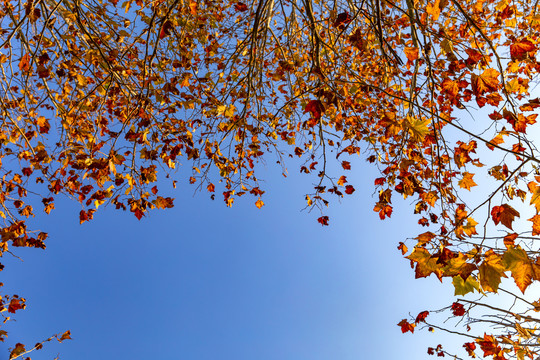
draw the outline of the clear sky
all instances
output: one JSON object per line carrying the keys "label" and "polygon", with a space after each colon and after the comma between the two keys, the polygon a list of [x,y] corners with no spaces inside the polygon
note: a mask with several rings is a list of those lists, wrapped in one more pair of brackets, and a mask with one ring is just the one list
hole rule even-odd
{"label": "clear sky", "polygon": [[6,293],[17,293],[28,298],[27,309],[16,314],[17,322],[8,325],[9,339],[0,349],[7,359],[7,348],[20,341],[28,345],[70,328],[73,340],[62,343],[47,343],[43,350],[31,354],[32,359],[53,359],[58,353],[61,359],[185,359],[262,360],[397,359],[428,359],[426,348],[451,341],[441,333],[402,334],[397,323],[407,315],[452,304],[452,287],[440,285],[436,278],[414,280],[414,272],[396,248],[398,242],[419,232],[409,202],[398,202],[392,219],[380,221],[373,209],[373,179],[378,176],[371,165],[361,161],[346,175],[357,191],[329,207],[330,227],[321,227],[316,220],[320,213],[301,211],[305,204],[303,194],[309,191],[314,177],[300,176],[292,166],[286,180],[270,164],[265,174],[265,206],[259,211],[253,204],[254,198],[238,198],[232,208],[226,208],[222,200],[211,201],[206,193],[193,194],[194,187],[181,182],[172,194],[176,198],[174,210],[152,212],[140,222],[131,214],[106,209],[97,213],[94,221],[79,226],[77,203],[59,201],[51,216],[34,219],[41,229],[50,232],[47,250],[19,249],[24,262],[5,257],[6,268],[2,275]]}

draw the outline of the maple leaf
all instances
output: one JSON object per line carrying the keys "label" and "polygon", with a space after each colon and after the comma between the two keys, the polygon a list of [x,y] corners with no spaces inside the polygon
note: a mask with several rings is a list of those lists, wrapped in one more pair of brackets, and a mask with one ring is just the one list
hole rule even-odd
{"label": "maple leaf", "polygon": [[508,204],[504,204],[500,206],[494,206],[491,211],[491,215],[495,225],[501,223],[510,229],[512,229],[512,223],[517,215],[518,218],[520,215],[520,213],[509,205]]}
{"label": "maple leaf", "polygon": [[65,340],[71,339],[71,334],[70,330],[65,331],[63,334],[62,334],[60,338],[58,338],[58,342],[61,342]]}
{"label": "maple leaf", "polygon": [[408,60],[412,62],[413,61],[417,60],[419,55],[419,51],[418,48],[414,47],[405,47],[404,50],[404,52]]}
{"label": "maple leaf", "polygon": [[409,331],[412,333],[414,333],[415,324],[414,323],[410,323],[405,319],[404,319],[397,324],[397,325],[401,327],[402,334],[403,333],[405,333]]}
{"label": "maple leaf", "polygon": [[474,174],[466,172],[464,174],[463,172],[463,177],[458,183],[458,185],[462,188],[466,189],[470,191],[471,187],[477,186],[473,179]]}
{"label": "maple leaf", "polygon": [[30,56],[27,52],[27,54],[23,55],[20,60],[18,65],[20,70],[24,72],[28,72],[30,69]]}
{"label": "maple leaf", "polygon": [[308,112],[311,114],[312,118],[316,120],[320,119],[325,110],[324,106],[320,100],[311,100],[306,106],[304,112]]}
{"label": "maple leaf", "polygon": [[322,225],[324,226],[328,226],[329,217],[327,216],[322,216],[318,218],[318,222]]}
{"label": "maple leaf", "polygon": [[516,233],[511,233],[513,234],[506,235],[503,239],[504,244],[507,248],[515,246],[514,241],[517,237],[518,239],[518,234]]}
{"label": "maple leaf", "polygon": [[158,196],[153,202],[156,207],[156,208],[161,209],[171,208],[174,207],[173,200],[174,202],[174,199],[169,197],[165,198]]}
{"label": "maple leaf", "polygon": [[416,239],[422,244],[430,242],[432,239],[436,237],[436,234],[435,234],[431,232],[426,232],[417,236]]}
{"label": "maple leaf", "polygon": [[399,250],[401,250],[402,255],[405,255],[407,253],[408,249],[406,245],[402,242],[399,242],[399,244],[397,248]]}
{"label": "maple leaf", "polygon": [[431,119],[422,119],[418,118],[410,119],[409,117],[409,128],[411,131],[413,136],[414,136],[421,140],[425,138],[426,135],[430,132],[429,127],[431,123]]}
{"label": "maple leaf", "polygon": [[22,299],[14,298],[15,299],[11,299],[11,300],[8,307],[8,312],[13,313],[14,313],[18,310],[26,308],[25,307],[25,305]]}
{"label": "maple leaf", "polygon": [[457,275],[453,277],[452,283],[454,286],[454,295],[465,295],[475,290],[480,292],[480,286],[478,282],[470,275],[465,281],[461,275]]}
{"label": "maple leaf", "polygon": [[486,335],[484,332],[484,338],[480,338],[475,341],[480,345],[480,347],[484,352],[484,357],[492,355],[498,355],[501,350],[500,346],[498,346],[498,343],[496,339],[491,335]]}
{"label": "maple leaf", "polygon": [[418,314],[415,320],[415,324],[417,324],[421,322],[425,322],[426,317],[429,315],[429,311],[423,311]]}
{"label": "maple leaf", "polygon": [[173,25],[171,21],[167,19],[163,24],[160,31],[159,36],[160,39],[162,39],[171,34],[171,30],[173,29]]}
{"label": "maple leaf", "polygon": [[481,75],[471,74],[471,83],[473,91],[476,96],[479,96],[487,92],[493,92],[498,90],[500,84],[499,79],[500,73],[496,70],[491,68],[485,70]]}
{"label": "maple leaf", "polygon": [[333,25],[337,28],[341,30],[342,30],[347,26],[345,25],[349,24],[352,20],[348,12],[343,12],[339,14],[338,15]]}
{"label": "maple leaf", "polygon": [[497,134],[490,142],[486,143],[486,145],[490,150],[494,150],[496,146],[501,144],[505,142],[504,141],[502,134]]}
{"label": "maple leaf", "polygon": [[510,53],[512,60],[523,60],[536,51],[536,46],[531,40],[527,39],[522,39],[519,41],[515,42],[510,45]]}
{"label": "maple leaf", "polygon": [[10,353],[10,359],[16,358],[17,357],[22,354],[26,352],[25,346],[23,344],[19,343],[17,343]]}
{"label": "maple leaf", "polygon": [[[504,254],[502,259],[503,263],[507,270],[511,271],[512,276],[519,289],[524,293],[526,289],[532,282],[535,277],[535,266],[524,250],[518,246],[509,248]],[[540,273],[540,268],[537,268],[539,275]]]}
{"label": "maple leaf", "polygon": [[414,251],[410,255],[405,258],[410,259],[412,264],[412,262],[416,262],[415,273],[415,278],[427,277],[433,273],[440,279],[442,272],[442,265],[437,262],[437,258],[432,256],[425,248],[419,247],[415,247]]}
{"label": "maple leaf", "polygon": [[470,356],[474,358],[476,356],[474,352],[474,351],[476,348],[476,344],[471,342],[467,343],[466,342],[463,346],[469,355]]}
{"label": "maple leaf", "polygon": [[532,194],[530,202],[531,205],[535,204],[536,212],[539,213],[540,211],[540,187],[536,182],[532,181],[528,183],[528,188],[530,193]]}
{"label": "maple leaf", "polygon": [[461,316],[465,315],[465,309],[462,303],[454,302],[451,307],[452,312],[454,316]]}
{"label": "maple leaf", "polygon": [[239,12],[243,12],[248,11],[248,9],[247,5],[241,2],[237,2],[234,6],[235,10]]}
{"label": "maple leaf", "polygon": [[489,250],[485,255],[484,261],[482,263],[479,267],[479,273],[480,283],[482,287],[485,291],[493,292],[497,292],[500,283],[502,278],[506,278],[505,272],[506,268],[503,264],[501,257],[491,250]]}
{"label": "maple leaf", "polygon": [[459,275],[463,280],[467,280],[470,277],[471,273],[477,269],[477,265],[467,262],[469,257],[460,252],[455,256],[451,257],[446,263],[444,270],[444,276],[448,276],[453,277]]}
{"label": "maple leaf", "polygon": [[532,234],[533,236],[540,235],[540,215],[536,215],[531,218],[527,220],[530,221],[533,223],[532,228]]}
{"label": "maple leaf", "polygon": [[448,78],[445,78],[441,84],[442,90],[447,94],[448,94],[451,99],[455,99],[457,96],[460,90],[458,82],[452,80]]}
{"label": "maple leaf", "polygon": [[433,21],[437,21],[440,15],[441,12],[440,3],[441,5],[440,0],[436,0],[435,2],[429,2],[426,7],[426,13],[427,13],[432,16]]}

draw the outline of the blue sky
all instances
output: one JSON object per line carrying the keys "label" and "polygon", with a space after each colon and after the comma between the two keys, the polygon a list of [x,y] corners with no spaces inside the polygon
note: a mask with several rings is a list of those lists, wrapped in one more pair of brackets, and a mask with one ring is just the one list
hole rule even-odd
{"label": "blue sky", "polygon": [[31,354],[32,359],[53,359],[58,353],[61,359],[255,359],[350,359],[379,358],[427,359],[426,347],[452,341],[440,333],[401,334],[397,323],[408,314],[449,305],[452,301],[452,287],[442,285],[434,278],[415,280],[413,271],[396,248],[398,242],[419,232],[409,202],[395,200],[398,205],[391,220],[380,221],[373,209],[373,180],[377,175],[372,166],[362,161],[354,164],[347,176],[357,191],[339,203],[334,201],[328,211],[331,227],[322,227],[315,221],[320,213],[301,211],[305,204],[303,194],[309,191],[314,178],[296,175],[296,169],[290,168],[291,177],[285,179],[271,166],[258,175],[265,179],[265,206],[258,211],[252,198],[238,198],[231,209],[220,200],[211,201],[206,193],[193,194],[194,187],[181,182],[172,195],[176,198],[174,210],[154,211],[140,222],[131,214],[104,209],[96,214],[94,221],[79,226],[77,204],[67,201],[59,202],[50,217],[35,218],[38,227],[50,233],[47,250],[20,249],[21,262],[13,258],[3,258],[6,265],[2,280],[8,293],[18,293],[28,299],[26,310],[17,313],[17,322],[8,325],[8,343],[0,345],[4,354],[17,342],[32,344],[53,334],[71,329],[73,341],[48,343],[43,350]]}

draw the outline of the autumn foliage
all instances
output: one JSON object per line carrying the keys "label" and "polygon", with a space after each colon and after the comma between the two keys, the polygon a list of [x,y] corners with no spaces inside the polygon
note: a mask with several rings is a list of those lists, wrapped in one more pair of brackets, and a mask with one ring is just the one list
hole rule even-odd
{"label": "autumn foliage", "polygon": [[[279,0],[241,1],[115,0],[28,0],[24,3],[6,0],[0,6],[0,112],[0,180],[1,254],[11,254],[15,247],[46,248],[47,233],[27,227],[28,217],[53,215],[57,198],[67,196],[80,204],[80,223],[90,221],[102,205],[130,212],[140,219],[150,210],[172,208],[175,199],[161,195],[160,187],[190,184],[231,206],[240,196],[252,196],[255,207],[262,208],[264,189],[258,182],[257,165],[266,158],[277,162],[284,170],[289,157],[302,161],[298,171],[314,176],[315,186],[305,194],[308,207],[320,210],[319,225],[332,225],[324,210],[332,199],[353,195],[356,188],[346,180],[356,156],[378,167],[381,175],[373,182],[378,194],[373,209],[382,220],[392,216],[395,197],[408,199],[423,231],[416,237],[399,243],[399,249],[410,262],[416,277],[448,278],[458,299],[446,309],[449,317],[461,317],[466,327],[452,330],[465,335],[462,356],[529,359],[538,357],[539,302],[526,291],[540,277],[537,236],[540,232],[540,160],[533,136],[540,100],[534,93],[540,67],[537,57],[540,28],[540,16],[535,2],[500,0],[401,0],[345,1]],[[404,333],[420,328],[442,329],[449,324],[431,324],[428,311],[398,323]],[[488,305],[489,294],[503,291],[520,305],[512,309]],[[4,315],[25,308],[23,297],[2,295],[0,304]],[[428,354],[443,356],[450,353],[440,345],[428,348]],[[20,343],[11,352],[11,358],[22,357],[28,350]],[[342,170],[330,174],[328,163],[337,162]],[[476,301],[469,297],[474,293],[485,295]],[[0,330],[1,342],[8,334]]]}

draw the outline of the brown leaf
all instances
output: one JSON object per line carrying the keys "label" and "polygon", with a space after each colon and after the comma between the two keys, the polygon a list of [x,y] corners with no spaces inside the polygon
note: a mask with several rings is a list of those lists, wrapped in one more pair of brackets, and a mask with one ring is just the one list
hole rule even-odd
{"label": "brown leaf", "polygon": [[500,206],[494,206],[491,211],[491,215],[495,225],[501,223],[510,229],[512,229],[512,223],[515,217],[519,217],[520,213],[509,205],[508,204],[504,204]]}

